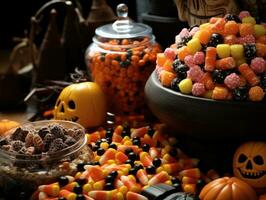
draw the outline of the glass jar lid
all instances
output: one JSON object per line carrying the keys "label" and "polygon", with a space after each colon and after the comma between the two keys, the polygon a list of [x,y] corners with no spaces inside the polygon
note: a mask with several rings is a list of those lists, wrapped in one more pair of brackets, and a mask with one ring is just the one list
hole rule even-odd
{"label": "glass jar lid", "polygon": [[152,30],[150,26],[140,23],[136,23],[132,21],[132,20],[128,18],[128,7],[124,4],[119,4],[116,9],[117,14],[118,18],[113,24],[108,24],[100,27],[96,29],[95,34],[96,32],[96,36],[105,38],[116,39],[128,39],[133,38],[144,37],[149,36],[147,37],[152,37]]}

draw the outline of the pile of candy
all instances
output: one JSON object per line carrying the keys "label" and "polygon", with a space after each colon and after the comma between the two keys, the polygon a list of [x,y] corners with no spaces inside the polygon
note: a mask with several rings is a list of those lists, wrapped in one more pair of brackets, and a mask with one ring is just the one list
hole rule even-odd
{"label": "pile of candy", "polygon": [[18,128],[12,133],[2,140],[0,142],[0,148],[6,151],[12,152],[16,152],[20,154],[32,155],[49,153],[53,153],[66,148],[76,143],[81,135],[80,133],[81,129],[67,129],[59,124],[53,124],[41,127],[40,129]]}
{"label": "pile of candy", "polygon": [[147,198],[141,194],[141,191],[151,185],[162,183],[168,184],[174,186],[177,190],[194,194],[198,194],[205,183],[218,177],[214,171],[210,171],[203,179],[203,175],[197,167],[198,160],[187,157],[181,150],[177,148],[176,139],[161,133],[160,128],[143,127],[135,129],[131,129],[128,127],[118,126],[114,129],[100,130],[87,135],[88,142],[94,154],[94,161],[86,163],[79,163],[77,166],[77,172],[75,176],[61,176],[57,182],[47,185],[40,185],[35,194],[35,198],[41,200],[46,199],[55,199],[80,200],[84,199],[107,200],[121,200],[125,199],[130,200],[147,200]]}
{"label": "pile of candy", "polygon": [[162,53],[157,55],[157,64],[156,71],[159,79],[163,86],[167,87],[185,94],[191,94],[195,96],[220,100],[253,101],[263,101],[266,87],[266,72],[265,67],[266,45],[266,27],[262,24],[256,24],[256,20],[246,11],[242,11],[238,16],[229,14],[222,18],[212,17],[209,22],[201,25],[199,27],[195,26],[188,29],[184,28],[176,37],[176,43]]}

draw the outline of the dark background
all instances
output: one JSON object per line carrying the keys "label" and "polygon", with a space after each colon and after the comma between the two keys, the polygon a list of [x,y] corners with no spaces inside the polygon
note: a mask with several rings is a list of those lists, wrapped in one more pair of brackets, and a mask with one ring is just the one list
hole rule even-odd
{"label": "dark background", "polygon": [[[1,2],[0,9],[0,49],[8,49],[12,48],[15,44],[12,38],[15,37],[24,37],[24,31],[29,30],[30,26],[30,17],[34,15],[36,12],[44,3],[49,2],[49,0],[19,0],[11,1],[9,0],[4,3]],[[136,20],[136,0],[107,0],[107,2],[113,9],[115,12],[115,7],[120,3],[126,3],[129,8],[129,15],[132,19]],[[91,0],[79,0],[80,4],[82,5],[83,13],[84,18],[86,18],[88,14],[89,10],[91,6]]]}

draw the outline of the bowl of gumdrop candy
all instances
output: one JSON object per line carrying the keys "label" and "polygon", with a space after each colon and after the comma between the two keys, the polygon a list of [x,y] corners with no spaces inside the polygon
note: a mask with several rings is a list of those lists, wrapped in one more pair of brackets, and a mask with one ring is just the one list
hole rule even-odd
{"label": "bowl of gumdrop candy", "polygon": [[238,15],[227,14],[224,18],[211,18],[209,22],[201,25],[183,29],[176,37],[176,43],[165,49],[164,53],[157,54],[157,66],[147,82],[145,89],[145,95],[147,103],[150,109],[160,120],[176,130],[176,134],[178,134],[205,141],[223,141],[235,139],[242,139],[263,138],[265,125],[266,102],[264,96],[266,88],[266,72],[265,68],[266,46],[266,26],[262,24],[257,24],[255,19],[246,11],[243,11]]}
{"label": "bowl of gumdrop candy", "polygon": [[84,127],[83,127],[77,123],[60,120],[41,120],[43,121],[29,122],[21,125],[6,132],[4,137],[0,137],[0,188],[1,194],[7,199],[16,199],[22,194],[28,197],[39,185],[52,183],[52,182],[57,181],[58,177],[65,175],[72,175],[76,173],[78,164],[82,162],[88,162],[92,160],[92,152],[88,146]]}

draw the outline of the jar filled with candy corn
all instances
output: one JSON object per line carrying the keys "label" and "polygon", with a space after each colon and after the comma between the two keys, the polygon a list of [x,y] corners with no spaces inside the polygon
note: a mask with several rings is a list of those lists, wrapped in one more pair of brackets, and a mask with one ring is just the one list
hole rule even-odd
{"label": "jar filled with candy corn", "polygon": [[[40,184],[48,184],[57,181],[58,177],[65,175],[73,175],[78,171],[79,163],[90,162],[93,159],[92,152],[88,146],[84,128],[80,125],[74,122],[55,120],[45,120],[43,121],[32,122],[24,124],[17,128],[12,129],[8,131],[5,137],[0,139],[0,198],[2,194],[7,199],[16,199],[21,195],[28,197]],[[58,187],[54,186],[51,190],[58,190]]]}
{"label": "jar filled with candy corn", "polygon": [[127,17],[128,13],[128,7],[124,4],[117,5],[118,20],[113,23],[102,26],[96,29],[92,44],[88,48],[85,55],[88,68],[89,69],[93,80],[100,85],[108,98],[108,105],[109,111],[119,115],[136,114],[141,113],[144,106],[144,86],[149,76],[155,67],[156,63],[156,54],[161,51],[159,45],[155,42],[155,38],[150,27],[140,23],[134,23]]}

